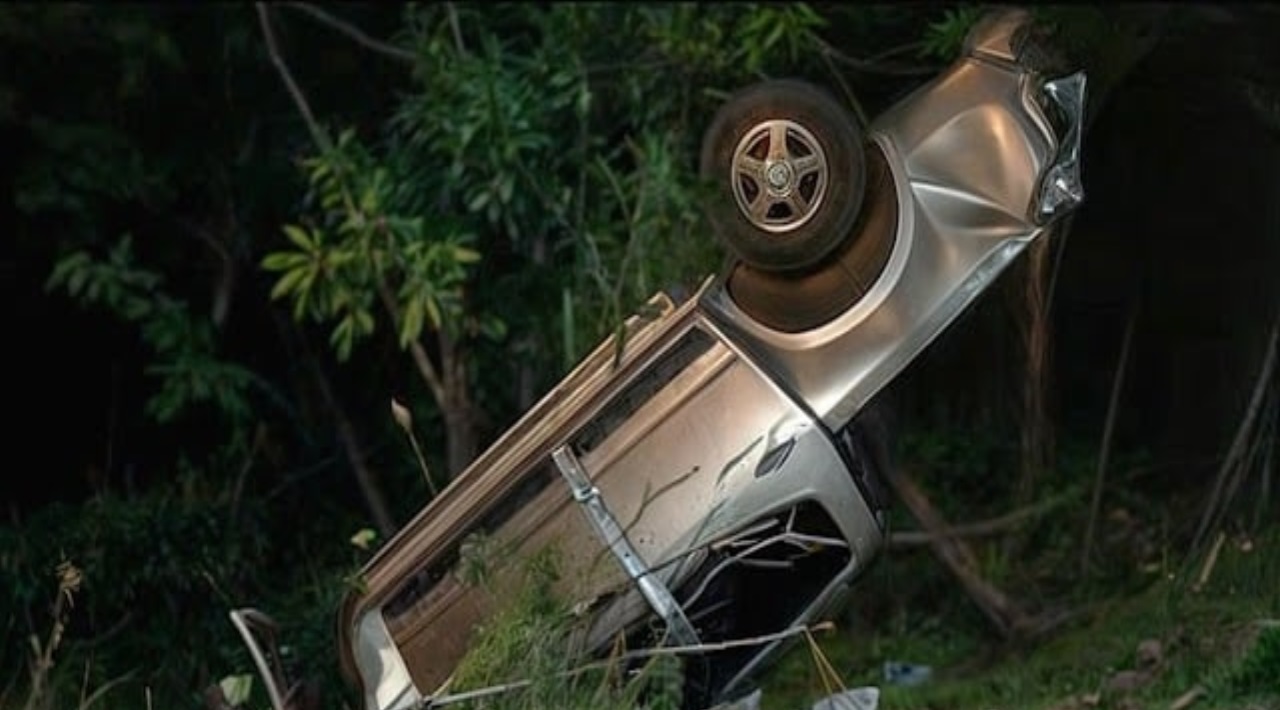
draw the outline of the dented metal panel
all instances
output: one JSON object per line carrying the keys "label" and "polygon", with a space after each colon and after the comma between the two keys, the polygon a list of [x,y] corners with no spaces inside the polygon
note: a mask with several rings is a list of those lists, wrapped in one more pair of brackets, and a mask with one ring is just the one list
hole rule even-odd
{"label": "dented metal panel", "polygon": [[[347,597],[340,629],[345,669],[363,684],[369,710],[394,710],[421,705],[443,689],[479,625],[504,603],[495,591],[519,585],[519,562],[548,549],[557,551],[566,580],[556,589],[589,619],[582,648],[596,651],[620,635],[644,634],[647,620],[662,619],[678,643],[721,640],[733,632],[773,639],[718,670],[711,696],[739,691],[780,651],[786,630],[815,619],[838,603],[884,543],[882,507],[866,487],[876,465],[853,442],[862,431],[858,417],[878,393],[984,291],[1024,248],[1080,202],[1079,143],[1085,84],[1083,76],[1045,77],[1019,62],[1023,13],[998,13],[971,34],[964,58],[876,119],[868,133],[874,175],[869,214],[804,288],[794,319],[769,299],[789,297],[790,274],[742,278],[754,299],[737,300],[728,284],[739,265],[704,283],[697,296],[680,306],[656,296],[646,314],[629,320],[623,336],[606,340],[379,551],[362,572],[365,589]],[[490,585],[472,585],[462,578],[470,554],[500,548]],[[841,278],[858,283],[843,291],[830,285]],[[838,291],[844,300],[833,306],[822,299]]]}
{"label": "dented metal panel", "polygon": [[[897,210],[897,226],[892,251],[879,279],[864,296],[840,315],[810,330],[790,334],[765,326],[746,313],[722,287],[706,290],[704,307],[790,391],[832,430],[843,426],[947,326],[1047,227],[1041,191],[1045,176],[1054,168],[1052,217],[1072,209],[1084,197],[1078,183],[1078,107],[1083,98],[1083,79],[1052,83],[1046,96],[1044,79],[1014,63],[996,62],[984,53],[965,58],[886,112],[870,126],[871,150],[881,151],[892,174]],[[1063,103],[1070,122],[1064,147],[1041,110],[1045,100]],[[997,46],[995,39],[979,41],[979,46]]]}

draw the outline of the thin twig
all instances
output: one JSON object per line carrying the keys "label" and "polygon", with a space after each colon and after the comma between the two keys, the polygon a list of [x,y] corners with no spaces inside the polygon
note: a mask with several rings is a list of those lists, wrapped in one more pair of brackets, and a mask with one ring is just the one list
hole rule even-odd
{"label": "thin twig", "polygon": [[1192,549],[1198,548],[1209,530],[1218,520],[1222,511],[1230,503],[1230,499],[1223,500],[1223,493],[1233,472],[1238,468],[1237,463],[1243,456],[1267,391],[1271,383],[1272,373],[1275,367],[1277,351],[1277,340],[1280,335],[1280,319],[1272,328],[1259,375],[1247,408],[1216,478],[1193,540]]}
{"label": "thin twig", "polygon": [[993,535],[1015,527],[1027,520],[1037,518],[1071,500],[1075,495],[1068,494],[1009,512],[998,517],[976,522],[953,525],[935,531],[915,530],[891,532],[890,545],[901,547],[925,545],[947,538],[967,538]]}
{"label": "thin twig", "polygon": [[866,61],[874,63],[878,63],[896,56],[913,51],[917,51],[923,48],[927,44],[923,41],[913,41],[894,47],[888,49],[870,57]]}
{"label": "thin twig", "polygon": [[252,469],[259,452],[265,444],[267,434],[265,425],[260,422],[256,428],[252,445],[244,460],[236,477],[231,490],[230,513],[230,522],[234,525],[238,517],[244,488],[247,477]]}
{"label": "thin twig", "polygon": [[326,153],[332,152],[333,146],[332,142],[315,118],[306,97],[294,79],[280,52],[265,2],[256,2],[255,6],[266,43],[270,59],[280,75],[290,95],[303,118],[313,139],[321,150]]}
{"label": "thin twig", "polygon": [[1262,455],[1263,459],[1261,465],[1261,479],[1254,520],[1254,529],[1260,527],[1268,510],[1272,493],[1272,480],[1275,473],[1276,433],[1277,421],[1280,417],[1280,407],[1272,406],[1270,410],[1271,415],[1269,421],[1262,429],[1263,433],[1261,439],[1267,443]]}
{"label": "thin twig", "polygon": [[353,425],[347,416],[320,361],[316,357],[305,334],[300,332],[299,342],[303,351],[303,358],[307,363],[324,402],[333,417],[335,430],[357,483],[377,527],[382,535],[389,536],[397,529],[390,509],[373,473],[366,463],[366,457]]}
{"label": "thin twig", "polygon": [[77,649],[81,651],[95,651],[113,640],[135,620],[135,615],[133,611],[127,611],[114,621],[111,626],[104,631],[86,639],[77,639]]}
{"label": "thin twig", "polygon": [[[86,695],[82,692],[82,697],[78,704],[78,710],[86,710],[95,704],[107,693],[116,687],[130,681],[139,671],[135,668],[100,685]],[[150,694],[148,687],[147,704],[147,709],[151,708]],[[86,676],[88,673],[88,664],[86,664]]]}
{"label": "thin twig", "polygon": [[416,63],[416,56],[411,52],[369,36],[357,27],[309,3],[301,2],[287,2],[284,6],[301,12],[349,37],[359,44],[373,51],[398,61],[412,65]]}
{"label": "thin twig", "polygon": [[[1274,436],[1268,436],[1272,418],[1268,413],[1274,414],[1276,407],[1266,405],[1267,394],[1263,394],[1263,403],[1260,414],[1252,425],[1250,435],[1251,443],[1238,462],[1235,475],[1231,477],[1224,496],[1226,502],[1234,501],[1240,487],[1252,471],[1260,471],[1264,478],[1269,472],[1265,463],[1265,459],[1274,445]],[[1265,389],[1270,385],[1262,385]]]}
{"label": "thin twig", "polygon": [[637,72],[667,69],[680,64],[676,59],[646,59],[642,57],[620,61],[586,66],[582,70],[587,76],[619,72]]}
{"label": "thin twig", "polygon": [[1072,225],[1077,213],[1073,211],[1069,213],[1052,227],[1052,231],[1044,236],[1056,244],[1056,251],[1053,258],[1053,264],[1047,291],[1046,317],[1051,319],[1053,312],[1052,308],[1055,300],[1056,288],[1063,258],[1066,248],[1067,239],[1071,232]]}
{"label": "thin twig", "polygon": [[838,692],[843,692],[847,691],[842,679],[813,637],[809,630],[805,629],[804,635],[814,662],[824,686],[827,695],[833,695]]}
{"label": "thin twig", "polygon": [[855,112],[860,127],[865,130],[869,124],[868,117],[857,96],[836,66],[829,52],[820,52],[822,57],[829,71],[839,84],[849,104]]}
{"label": "thin twig", "polygon": [[1089,515],[1084,539],[1081,550],[1080,569],[1082,575],[1087,574],[1094,538],[1096,525],[1100,510],[1103,491],[1121,393],[1128,365],[1132,339],[1138,314],[1138,302],[1136,298],[1131,305],[1114,374],[1101,442]]}
{"label": "thin twig", "polygon": [[818,37],[817,42],[822,53],[857,71],[891,76],[920,77],[935,75],[939,70],[937,67],[925,66],[887,65],[880,62],[858,58],[844,53]]}
{"label": "thin twig", "polygon": [[1185,710],[1190,707],[1207,692],[1204,686],[1200,685],[1196,685],[1174,700],[1169,706],[1169,710]]}
{"label": "thin twig", "polygon": [[431,476],[424,456],[420,445],[414,432],[409,431],[409,438],[414,452],[416,456],[433,498],[438,497],[438,489]]}
{"label": "thin twig", "polygon": [[1197,591],[1201,590],[1207,583],[1215,567],[1222,547],[1226,539],[1225,533],[1219,531],[1212,547],[1203,565],[1197,580],[1193,588]]}
{"label": "thin twig", "polygon": [[957,537],[938,534],[951,527],[934,507],[927,496],[907,473],[900,469],[890,469],[887,479],[897,496],[925,530],[936,537],[931,543],[932,551],[957,579],[968,595],[1004,637],[1011,638],[1023,633],[1031,626],[1031,619],[1018,602],[981,576],[976,556],[970,547]]}
{"label": "thin twig", "polygon": [[[792,627],[773,633],[750,638],[729,640],[721,642],[640,649],[624,653],[608,659],[591,663],[560,673],[558,677],[571,678],[593,670],[605,669],[616,666],[621,662],[661,656],[680,655],[721,651],[750,646],[764,645],[802,634],[809,635],[814,631],[829,631],[835,627],[831,621],[823,621],[811,626]],[[522,689],[532,685],[532,680],[521,680],[448,695],[424,699],[419,707],[423,710],[472,700]]]}

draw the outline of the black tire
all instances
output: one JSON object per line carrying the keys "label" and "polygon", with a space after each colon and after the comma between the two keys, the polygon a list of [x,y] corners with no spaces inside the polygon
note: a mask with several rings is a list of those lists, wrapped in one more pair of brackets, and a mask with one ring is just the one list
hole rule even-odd
{"label": "black tire", "polygon": [[818,263],[849,235],[862,206],[866,175],[862,132],[851,112],[820,88],[800,80],[770,80],[753,85],[732,96],[716,113],[702,142],[700,172],[711,188],[705,210],[718,237],[733,254],[753,267],[768,271],[796,271]]}

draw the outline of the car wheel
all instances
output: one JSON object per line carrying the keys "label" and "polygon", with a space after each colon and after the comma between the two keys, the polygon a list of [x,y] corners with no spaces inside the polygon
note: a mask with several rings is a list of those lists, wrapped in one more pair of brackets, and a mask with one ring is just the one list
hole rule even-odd
{"label": "car wheel", "polygon": [[866,176],[862,131],[849,111],[827,93],[804,80],[773,80],[754,84],[730,98],[715,115],[701,145],[700,172],[711,188],[706,210],[713,229],[726,247],[743,261],[764,271],[797,271],[816,264],[848,236],[862,205]]}

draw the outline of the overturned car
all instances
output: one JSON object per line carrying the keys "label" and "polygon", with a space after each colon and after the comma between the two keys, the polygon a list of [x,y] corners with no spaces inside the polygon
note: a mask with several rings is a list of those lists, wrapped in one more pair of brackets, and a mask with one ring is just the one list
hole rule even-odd
{"label": "overturned car", "polygon": [[[767,80],[726,101],[706,134],[700,168],[716,192],[709,208],[712,224],[735,258],[681,305],[661,294],[582,362],[375,554],[362,571],[362,585],[342,605],[339,633],[343,667],[361,689],[367,710],[437,707],[449,703],[450,678],[481,624],[501,602],[488,588],[466,584],[458,570],[474,540],[496,541],[517,561],[555,547],[565,595],[582,617],[584,654],[605,653],[619,636],[636,645],[720,646],[699,655],[686,673],[686,706],[696,709],[743,695],[800,629],[837,607],[882,546],[886,500],[880,479],[887,462],[868,412],[873,398],[980,294],[1022,250],[1082,200],[1078,166],[1084,75],[1048,76],[1031,59],[1024,14],[1004,10],[976,26],[959,61],[874,120],[864,133],[844,106],[810,83]],[[242,610],[236,622],[253,650],[279,709],[290,704],[284,678],[274,676]],[[759,639],[754,644],[722,644],[735,639]]]}

